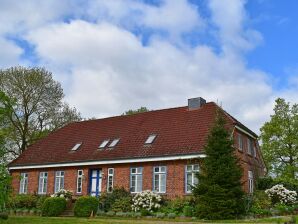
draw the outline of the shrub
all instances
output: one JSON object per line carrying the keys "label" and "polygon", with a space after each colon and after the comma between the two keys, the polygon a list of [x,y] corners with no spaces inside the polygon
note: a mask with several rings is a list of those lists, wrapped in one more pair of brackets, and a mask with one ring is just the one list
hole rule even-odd
{"label": "shrub", "polygon": [[176,215],[175,213],[169,213],[167,216],[168,218],[173,219],[177,216]]}
{"label": "shrub", "polygon": [[183,209],[183,215],[187,217],[192,217],[193,215],[193,208],[190,206],[185,206]]}
{"label": "shrub", "polygon": [[114,211],[110,211],[105,214],[108,216],[114,216],[115,214],[115,212]]}
{"label": "shrub", "polygon": [[74,212],[75,216],[80,217],[88,217],[92,214],[92,210],[95,215],[98,209],[98,204],[99,202],[97,198],[89,196],[84,196],[79,198],[78,198],[76,202],[75,201]]}
{"label": "shrub", "polygon": [[116,212],[127,212],[131,211],[131,197],[122,197],[124,198],[116,199],[116,200],[113,204],[111,209]]}
{"label": "shrub", "polygon": [[101,209],[105,211],[109,211],[110,210],[117,199],[126,198],[127,198],[131,197],[130,193],[123,188],[114,188],[112,192],[111,193],[107,193],[103,194],[100,198],[100,201]]}
{"label": "shrub", "polygon": [[68,200],[71,200],[72,198],[72,194],[74,194],[70,191],[63,189],[60,190],[52,195],[50,196],[53,197],[57,197],[64,198]]}
{"label": "shrub", "polygon": [[256,188],[259,190],[265,190],[270,188],[274,185],[274,181],[272,177],[260,177],[262,178],[258,178],[256,184]]}
{"label": "shrub", "polygon": [[163,212],[170,213],[180,214],[183,213],[183,210],[185,206],[190,206],[194,204],[193,199],[191,198],[178,198],[168,201],[166,201],[164,206],[161,209]]}
{"label": "shrub", "polygon": [[279,203],[286,204],[292,204],[296,202],[297,194],[297,192],[295,191],[291,191],[287,189],[282,185],[276,185],[271,188],[264,191],[270,198],[273,204]]}
{"label": "shrub", "polygon": [[140,213],[141,211],[141,216],[150,216],[151,214],[151,212],[145,209],[141,209]]}
{"label": "shrub", "polygon": [[8,218],[8,214],[5,212],[0,212],[0,220],[3,219],[3,220],[7,220]]}
{"label": "shrub", "polygon": [[165,213],[156,213],[156,217],[159,218],[164,218],[165,217]]}
{"label": "shrub", "polygon": [[38,197],[36,195],[24,194],[20,194],[10,198],[8,203],[8,207],[11,208],[29,208],[27,209],[35,208],[37,203]]}
{"label": "shrub", "polygon": [[53,198],[47,198],[43,204],[42,209],[42,215],[45,216],[58,216],[65,210],[66,206],[66,199],[61,197],[62,198],[51,197]]}
{"label": "shrub", "polygon": [[148,190],[138,193],[133,197],[132,202],[132,210],[136,212],[144,209],[150,212],[152,212],[160,208],[161,196],[151,191]]}
{"label": "shrub", "polygon": [[49,197],[45,196],[42,196],[38,197],[36,204],[36,208],[38,209],[42,209],[42,208],[44,201]]}

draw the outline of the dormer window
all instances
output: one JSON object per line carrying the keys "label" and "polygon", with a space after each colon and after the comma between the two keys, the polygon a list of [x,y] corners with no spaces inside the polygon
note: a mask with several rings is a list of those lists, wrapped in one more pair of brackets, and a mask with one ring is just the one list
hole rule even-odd
{"label": "dormer window", "polygon": [[120,138],[116,138],[118,139],[114,139],[110,144],[108,147],[111,148],[111,147],[115,147],[120,140]]}
{"label": "dormer window", "polygon": [[82,144],[83,143],[78,143],[70,150],[73,151],[77,151],[79,149]]}
{"label": "dormer window", "polygon": [[152,144],[155,139],[157,136],[156,134],[153,134],[149,135],[149,136],[145,142],[145,144]]}
{"label": "dormer window", "polygon": [[106,146],[109,142],[111,140],[107,139],[105,140],[100,144],[98,148],[102,149],[102,148],[106,147]]}

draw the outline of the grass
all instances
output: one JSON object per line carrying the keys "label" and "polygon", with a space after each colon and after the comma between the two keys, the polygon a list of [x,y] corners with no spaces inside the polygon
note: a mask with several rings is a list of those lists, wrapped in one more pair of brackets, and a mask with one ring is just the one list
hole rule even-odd
{"label": "grass", "polygon": [[[289,216],[279,217],[273,218],[269,218],[249,220],[235,220],[213,221],[208,221],[182,220],[178,219],[172,220],[163,219],[165,220],[150,219],[146,218],[142,219],[115,218],[95,218],[91,219],[85,218],[79,218],[47,217],[35,217],[23,216],[25,217],[17,216],[12,216],[14,217],[9,217],[9,219],[5,221],[4,220],[0,221],[1,224],[60,224],[127,224],[138,224],[136,223],[145,224],[151,224],[155,223],[160,224],[164,224],[177,223],[175,224],[184,223],[192,224],[207,223],[283,223],[290,220],[292,218]],[[298,216],[296,216],[296,223],[298,223]]]}

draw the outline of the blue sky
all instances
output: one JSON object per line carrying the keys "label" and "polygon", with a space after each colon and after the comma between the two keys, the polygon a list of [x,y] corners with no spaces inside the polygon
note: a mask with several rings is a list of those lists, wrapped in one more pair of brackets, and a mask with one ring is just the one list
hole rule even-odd
{"label": "blue sky", "polygon": [[125,110],[146,106],[151,109],[156,109],[186,105],[187,98],[201,96],[210,101],[221,102],[225,109],[256,132],[272,113],[275,98],[282,97],[294,104],[298,100],[298,52],[297,48],[298,30],[296,9],[298,5],[297,1],[265,0],[127,0],[47,0],[43,1],[31,0],[0,0],[0,68],[6,68],[17,65],[46,67],[63,86],[65,94],[65,100],[78,109],[86,117],[102,117],[120,114]]}

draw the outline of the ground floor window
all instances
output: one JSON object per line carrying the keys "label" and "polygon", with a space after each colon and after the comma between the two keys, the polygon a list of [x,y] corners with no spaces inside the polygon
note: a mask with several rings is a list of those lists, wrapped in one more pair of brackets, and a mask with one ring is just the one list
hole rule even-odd
{"label": "ground floor window", "polygon": [[135,168],[131,168],[130,185],[130,191],[133,193],[137,193],[142,191],[142,173],[143,169],[142,167],[139,167]]}
{"label": "ground floor window", "polygon": [[28,188],[28,173],[21,173],[20,176],[21,177],[20,182],[20,186],[19,193],[22,194],[27,194]]}
{"label": "ground floor window", "polygon": [[153,190],[158,193],[165,193],[166,191],[166,166],[158,166],[153,168],[154,173],[153,176]]}
{"label": "ground floor window", "polygon": [[186,182],[185,180],[186,184],[185,189],[186,193],[191,193],[192,191],[192,186],[196,185],[198,182],[197,174],[199,171],[199,165],[197,164],[193,164],[195,165],[187,165],[186,168],[185,176]]}
{"label": "ground floor window", "polygon": [[55,174],[55,193],[62,189],[64,189],[64,171],[56,171]]}
{"label": "ground floor window", "polygon": [[114,168],[108,168],[108,173],[107,188],[107,192],[112,192],[113,188],[113,184],[114,172]]}
{"label": "ground floor window", "polygon": [[83,178],[83,170],[78,170],[77,177],[77,193],[82,193]]}
{"label": "ground floor window", "polygon": [[254,184],[253,171],[248,171],[248,187],[249,193],[253,193],[254,191]]}
{"label": "ground floor window", "polygon": [[39,177],[39,184],[38,193],[41,194],[46,194],[47,192],[47,183],[48,173],[46,172],[40,172]]}

